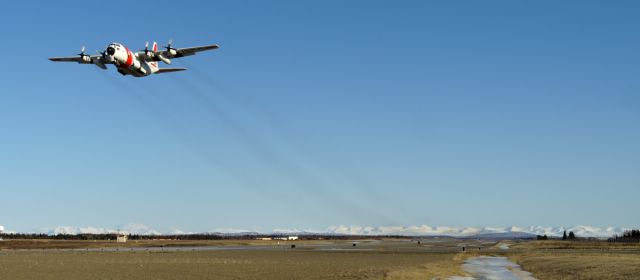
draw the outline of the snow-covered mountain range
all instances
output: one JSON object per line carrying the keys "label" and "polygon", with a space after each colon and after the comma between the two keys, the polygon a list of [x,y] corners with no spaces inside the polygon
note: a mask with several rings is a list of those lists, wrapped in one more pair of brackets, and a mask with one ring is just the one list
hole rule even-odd
{"label": "snow-covered mountain range", "polygon": [[205,233],[232,235],[255,234],[324,234],[347,235],[393,235],[416,236],[450,236],[454,237],[495,236],[519,236],[536,235],[561,236],[565,230],[572,231],[579,237],[585,237],[606,238],[623,232],[629,228],[613,227],[602,228],[590,226],[554,227],[535,226],[523,227],[515,226],[502,228],[498,227],[457,227],[421,225],[417,226],[363,226],[345,225],[331,226],[323,230],[302,229],[274,229],[270,231],[265,231],[241,229],[216,229],[203,232],[192,232],[176,229],[169,231],[159,231],[142,224],[130,223],[117,228],[60,226],[53,228],[37,230],[38,232],[50,234],[70,234],[91,233],[95,234],[119,232],[135,234],[155,235],[164,234],[182,234]]}

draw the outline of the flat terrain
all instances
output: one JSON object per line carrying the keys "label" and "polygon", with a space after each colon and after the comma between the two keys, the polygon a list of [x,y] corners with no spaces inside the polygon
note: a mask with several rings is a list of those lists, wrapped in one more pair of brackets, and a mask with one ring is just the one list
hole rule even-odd
{"label": "flat terrain", "polygon": [[[154,241],[127,243],[127,247],[113,242],[106,244],[88,241],[4,241],[0,253],[0,275],[12,279],[184,279],[426,279],[439,278],[444,279],[449,275],[462,275],[461,266],[460,242],[452,239],[442,239],[423,243],[418,245],[416,241],[406,240],[317,241],[281,242],[273,241]],[[476,247],[488,244],[477,243]],[[291,248],[291,244],[296,244],[296,248]]]}
{"label": "flat terrain", "polygon": [[535,241],[513,245],[513,250],[506,255],[512,260],[521,265],[523,269],[529,271],[538,279],[640,279],[640,244],[633,244],[598,242]]}
{"label": "flat terrain", "polygon": [[[636,279],[640,272],[640,244],[612,244],[604,242],[590,242],[532,241],[528,242],[461,240],[445,238],[431,238],[422,240],[398,239],[290,241],[229,240],[221,241],[176,241],[170,240],[131,242],[125,244],[112,242],[32,240],[0,241],[0,278],[7,279],[352,279],[446,279],[450,276],[467,276],[461,266],[467,258],[477,256],[504,256],[520,265],[539,279]],[[505,243],[510,244],[509,249],[505,250]]]}
{"label": "flat terrain", "polygon": [[419,274],[421,269],[430,266],[448,266],[455,255],[450,253],[422,254],[418,253],[363,252],[247,251],[199,251],[197,252],[111,252],[22,252],[10,253],[0,258],[0,275],[9,279],[198,279],[378,279],[389,278],[395,275],[403,279],[408,275]]}

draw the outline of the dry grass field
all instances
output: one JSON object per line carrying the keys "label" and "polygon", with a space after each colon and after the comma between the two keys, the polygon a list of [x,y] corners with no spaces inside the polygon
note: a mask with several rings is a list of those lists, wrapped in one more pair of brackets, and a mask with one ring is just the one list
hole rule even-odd
{"label": "dry grass field", "polygon": [[[150,240],[130,241],[126,243],[118,243],[114,241],[107,241],[99,240],[93,241],[71,240],[19,240],[5,240],[0,243],[0,250],[5,249],[72,249],[95,248],[133,248],[156,247],[188,247],[211,246],[266,246],[277,245],[285,242],[256,240]],[[331,244],[335,243],[334,241],[314,240],[305,240],[298,243],[322,245],[323,244]]]}
{"label": "dry grass field", "polygon": [[460,270],[459,262],[454,261],[455,253],[386,252],[376,251],[352,252],[278,251],[223,251],[171,252],[39,252],[2,252],[0,256],[0,274],[3,279],[430,279],[437,277],[444,279]]}
{"label": "dry grass field", "polygon": [[552,250],[556,251],[561,250],[581,250],[585,251],[589,250],[594,251],[636,251],[640,250],[640,244],[636,243],[612,243],[604,241],[569,241],[550,240],[546,241],[533,241],[516,243],[511,247],[512,249],[535,250]]}
{"label": "dry grass field", "polygon": [[523,269],[531,272],[539,280],[554,279],[640,279],[640,244],[595,242],[535,241],[531,242],[521,243],[512,246],[513,250],[506,254],[511,260],[521,265]]}
{"label": "dry grass field", "polygon": [[[38,240],[14,240],[0,242],[0,278],[15,279],[431,279],[435,278],[444,279],[451,275],[464,275],[460,268],[464,259],[460,253],[457,240],[439,240],[418,246],[415,241],[405,240],[383,240],[339,241],[319,240],[295,242],[297,248],[290,248],[294,242],[246,240],[202,241],[182,241],[168,240],[119,243],[111,242]],[[215,249],[207,249],[203,246],[216,246]]]}
{"label": "dry grass field", "polygon": [[[640,279],[640,244],[612,244],[604,242],[571,242],[551,241],[511,242],[510,249],[504,250],[494,242],[446,239],[423,240],[419,246],[414,240],[389,240],[331,241],[327,240],[311,241],[296,241],[296,248],[289,247],[292,242],[245,240],[205,241],[175,241],[169,240],[130,242],[125,244],[112,242],[17,240],[0,242],[0,279],[446,279],[452,275],[465,276],[461,266],[466,258],[482,255],[506,256],[539,279]],[[460,247],[464,246],[468,249],[462,254]]]}
{"label": "dry grass field", "polygon": [[510,256],[510,259],[521,265],[523,269],[529,271],[540,280],[552,279],[640,279],[640,254],[600,253],[527,253],[525,254],[517,254]]}

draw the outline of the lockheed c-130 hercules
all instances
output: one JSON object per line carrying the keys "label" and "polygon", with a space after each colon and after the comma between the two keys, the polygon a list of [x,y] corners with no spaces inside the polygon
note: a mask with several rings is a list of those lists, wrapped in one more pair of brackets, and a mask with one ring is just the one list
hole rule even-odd
{"label": "lockheed c-130 hercules", "polygon": [[78,56],[72,57],[55,57],[48,59],[55,62],[76,62],[82,64],[93,64],[102,69],[107,69],[106,64],[114,64],[121,75],[130,75],[136,77],[142,77],[157,74],[187,70],[184,68],[158,68],[158,62],[161,61],[167,64],[171,64],[171,59],[194,55],[198,52],[217,49],[218,45],[212,45],[184,48],[173,48],[171,39],[164,50],[159,51],[156,41],[150,51],[147,42],[144,50],[133,52],[121,43],[110,43],[105,50],[96,55],[89,55],[85,53],[85,47],[83,46]]}

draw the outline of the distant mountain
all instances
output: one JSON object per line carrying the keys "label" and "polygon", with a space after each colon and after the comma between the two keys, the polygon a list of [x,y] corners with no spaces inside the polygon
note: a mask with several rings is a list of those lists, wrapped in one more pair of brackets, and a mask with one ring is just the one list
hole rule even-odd
{"label": "distant mountain", "polygon": [[262,235],[265,233],[261,233],[253,231],[241,231],[239,232],[207,232],[206,234],[222,236],[249,236]]}
{"label": "distant mountain", "polygon": [[70,235],[81,234],[96,234],[123,233],[145,235],[159,235],[159,232],[148,227],[142,224],[129,223],[114,229],[111,229],[99,227],[95,227],[63,226],[59,226],[55,228],[51,229],[44,229],[39,232],[45,233],[51,235],[66,234]]}
{"label": "distant mountain", "polygon": [[617,234],[621,234],[627,228],[616,228],[612,227],[602,228],[588,226],[562,227],[544,227],[540,226],[520,227],[514,226],[505,228],[483,227],[466,227],[462,228],[441,226],[433,227],[425,225],[419,226],[407,226],[373,227],[349,226],[341,225],[331,227],[324,232],[329,233],[336,233],[350,235],[394,235],[417,236],[440,236],[463,237],[498,238],[531,238],[537,235],[543,235],[560,237],[566,229],[567,232],[573,231],[579,237],[585,237],[606,238]]}
{"label": "distant mountain", "polygon": [[468,238],[487,239],[535,239],[537,235],[535,234],[524,232],[499,232],[495,233],[483,233],[470,236],[466,237]]}
{"label": "distant mountain", "polygon": [[566,229],[567,232],[573,231],[576,236],[581,237],[607,238],[616,234],[620,235],[629,228],[612,227],[602,228],[587,226],[561,227],[544,227],[540,226],[520,227],[515,226],[503,228],[489,227],[455,227],[422,225],[416,226],[381,226],[377,227],[369,226],[342,225],[332,226],[323,230],[301,229],[277,229],[263,232],[254,230],[238,229],[216,229],[205,232],[187,232],[177,229],[167,232],[161,232],[142,224],[129,223],[114,229],[95,227],[61,226],[51,229],[45,229],[36,231],[53,235],[60,234],[74,234],[91,233],[95,234],[119,232],[144,235],[177,234],[193,234],[200,233],[224,236],[282,235],[327,235],[346,236],[350,235],[365,236],[387,236],[392,235],[405,236],[444,237],[471,238],[501,239],[520,238],[533,238],[537,235],[546,235],[550,237],[560,237]]}

